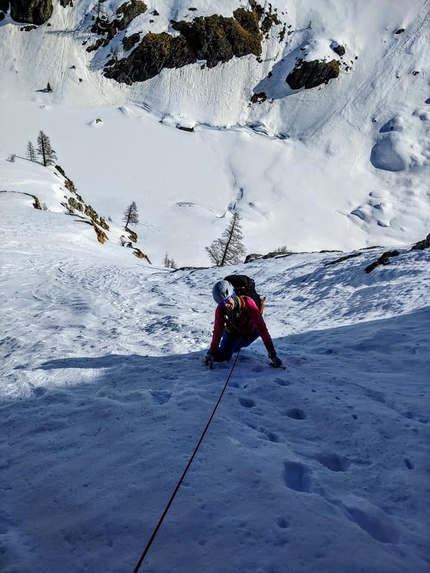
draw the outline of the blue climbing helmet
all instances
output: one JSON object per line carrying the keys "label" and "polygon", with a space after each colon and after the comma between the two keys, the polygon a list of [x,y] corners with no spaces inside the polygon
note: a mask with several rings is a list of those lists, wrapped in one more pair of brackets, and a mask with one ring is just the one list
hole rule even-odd
{"label": "blue climbing helmet", "polygon": [[234,288],[231,283],[225,280],[218,281],[213,287],[212,293],[214,300],[218,305],[223,302],[227,299],[235,295]]}

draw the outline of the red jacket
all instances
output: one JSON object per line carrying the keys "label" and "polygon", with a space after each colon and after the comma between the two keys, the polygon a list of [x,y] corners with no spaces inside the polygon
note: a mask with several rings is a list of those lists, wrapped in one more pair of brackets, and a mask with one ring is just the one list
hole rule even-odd
{"label": "red jacket", "polygon": [[230,312],[226,310],[218,304],[215,311],[215,317],[213,333],[210,349],[210,353],[216,353],[222,336],[225,329],[244,339],[251,339],[260,336],[262,339],[268,352],[274,351],[274,346],[266,325],[264,320],[254,300],[246,296],[238,297],[238,305]]}

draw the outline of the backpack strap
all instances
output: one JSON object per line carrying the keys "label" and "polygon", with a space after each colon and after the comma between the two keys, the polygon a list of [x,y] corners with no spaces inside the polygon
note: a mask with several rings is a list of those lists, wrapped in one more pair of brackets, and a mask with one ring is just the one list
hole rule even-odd
{"label": "backpack strap", "polygon": [[264,309],[266,298],[267,297],[262,297],[261,300],[260,310],[260,314],[263,315]]}

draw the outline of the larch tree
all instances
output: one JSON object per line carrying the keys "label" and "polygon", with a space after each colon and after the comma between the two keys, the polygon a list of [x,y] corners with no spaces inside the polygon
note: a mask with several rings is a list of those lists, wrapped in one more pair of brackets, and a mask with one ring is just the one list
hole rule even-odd
{"label": "larch tree", "polygon": [[229,224],[222,234],[221,238],[215,240],[206,250],[212,262],[217,266],[222,266],[241,263],[246,251],[243,242],[243,235],[241,227],[241,220],[239,214],[235,212]]}
{"label": "larch tree", "polygon": [[42,159],[42,165],[46,166],[54,164],[57,158],[55,152],[52,148],[49,138],[43,131],[40,131],[37,140],[37,152]]}
{"label": "larch tree", "polygon": [[36,151],[31,141],[28,141],[27,148],[27,157],[30,161],[35,162],[36,162]]}
{"label": "larch tree", "polygon": [[137,224],[139,221],[139,219],[136,202],[134,200],[126,209],[124,212],[124,215],[122,220],[125,222],[125,229],[127,229],[130,223],[131,224]]}

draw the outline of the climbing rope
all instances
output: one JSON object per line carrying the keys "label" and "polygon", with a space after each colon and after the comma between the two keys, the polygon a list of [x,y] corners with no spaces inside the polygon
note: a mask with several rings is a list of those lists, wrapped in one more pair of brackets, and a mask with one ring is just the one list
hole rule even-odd
{"label": "climbing rope", "polygon": [[210,417],[190,458],[162,514],[138,562],[137,563],[133,573],[138,573],[139,570],[166,516],[183,481],[195,457],[215,414],[217,409],[228,386],[229,381],[236,365],[240,351],[239,349],[226,381]]}

